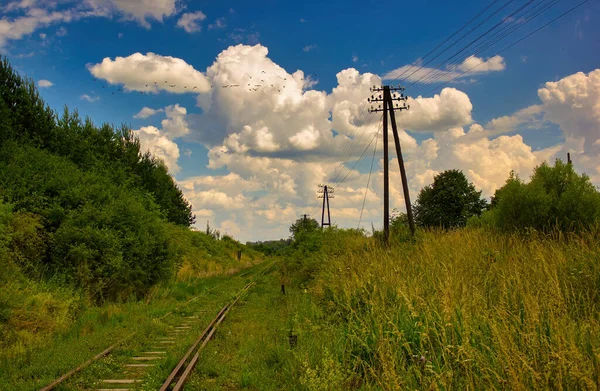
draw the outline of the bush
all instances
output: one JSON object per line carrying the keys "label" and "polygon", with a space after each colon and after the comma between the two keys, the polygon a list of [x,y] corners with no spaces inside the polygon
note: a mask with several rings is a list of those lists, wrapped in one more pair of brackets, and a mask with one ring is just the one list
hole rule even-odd
{"label": "bush", "polygon": [[483,226],[494,226],[506,231],[517,230],[534,229],[547,232],[556,229],[565,232],[579,231],[592,227],[600,222],[600,194],[590,181],[588,176],[584,174],[580,175],[575,172],[571,164],[565,164],[558,159],[553,167],[545,163],[535,168],[530,182],[526,184],[516,175],[512,173],[504,186],[496,191],[493,201],[494,206],[479,219],[473,219],[469,224]]}
{"label": "bush", "polygon": [[54,269],[65,274],[79,286],[83,287],[94,300],[123,300],[132,296],[137,297],[143,296],[153,285],[170,277],[174,270],[175,259],[169,251],[168,240],[163,221],[152,210],[156,208],[150,200],[141,200],[129,192],[110,189],[112,197],[100,205],[91,201],[69,214],[54,235],[55,245],[52,256],[52,265]]}

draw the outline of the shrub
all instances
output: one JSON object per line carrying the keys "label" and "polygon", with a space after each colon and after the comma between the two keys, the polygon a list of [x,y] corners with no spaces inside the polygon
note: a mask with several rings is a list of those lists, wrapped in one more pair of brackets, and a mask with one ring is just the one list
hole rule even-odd
{"label": "shrub", "polygon": [[494,207],[484,213],[481,219],[471,221],[472,225],[492,225],[504,230],[523,230],[532,228],[541,231],[548,231],[556,229],[565,232],[578,231],[589,228],[600,222],[600,194],[585,174],[580,175],[575,172],[571,164],[566,164],[558,159],[553,167],[545,163],[535,168],[529,183],[525,183],[516,175],[512,172],[504,186],[496,191],[494,198]]}

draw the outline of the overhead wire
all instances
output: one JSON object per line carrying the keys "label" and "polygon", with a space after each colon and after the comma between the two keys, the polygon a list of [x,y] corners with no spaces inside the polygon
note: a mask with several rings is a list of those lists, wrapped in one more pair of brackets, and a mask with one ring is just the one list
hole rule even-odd
{"label": "overhead wire", "polygon": [[377,125],[378,124],[374,123],[368,128],[362,127],[357,127],[353,133],[353,137],[348,137],[346,144],[343,148],[342,154],[337,160],[339,163],[333,171],[329,177],[333,177],[333,182],[335,183],[341,174],[344,166],[349,157],[353,156],[357,146],[363,145],[363,142],[366,135],[372,134],[371,130],[374,130]]}
{"label": "overhead wire", "polygon": [[409,71],[412,67],[417,65],[419,61],[423,61],[432,54],[438,49],[449,41],[455,36],[465,29],[469,25],[498,2],[500,0],[494,0],[490,3],[482,10],[470,20],[466,23],[459,29],[449,36],[442,42],[418,60],[414,62],[408,67],[400,74],[390,81],[390,83],[393,83]]}
{"label": "overhead wire", "polygon": [[[359,142],[354,142],[358,136],[361,140],[365,132],[358,133],[356,128],[354,134],[348,138],[352,139],[343,149],[338,161],[341,163],[335,168],[330,177],[333,177],[336,182],[342,170],[345,162],[348,157],[353,155],[357,145],[362,144]],[[466,23],[425,55],[423,59],[428,57],[454,37],[459,34],[465,29],[499,2],[501,0],[493,0]],[[467,33],[460,38],[451,45],[438,54],[427,62],[433,61],[446,51],[459,42],[465,37],[503,9],[515,0],[509,0]],[[359,117],[359,121],[364,120],[365,113],[361,113]],[[393,81],[398,79],[400,77],[396,77]],[[426,64],[422,64],[420,68],[421,68]]]}
{"label": "overhead wire", "polygon": [[[508,0],[507,2],[478,24],[460,37],[460,38],[447,47],[442,51],[432,58],[424,63],[410,74],[402,79],[401,82],[405,81],[412,76],[417,72],[422,69],[433,61],[438,58],[464,39],[501,11],[515,0]],[[530,3],[535,0],[529,0]]]}
{"label": "overhead wire", "polygon": [[[576,5],[545,24],[529,33],[516,41],[510,44],[501,50],[494,55],[499,55],[508,50],[529,37],[570,13],[584,4],[591,0],[584,0]],[[460,77],[474,69],[482,63],[479,63],[472,67],[459,74],[447,81],[444,85]],[[433,92],[441,86],[437,86],[432,89],[427,92],[429,93]]]}
{"label": "overhead wire", "polygon": [[345,153],[343,153],[339,160],[339,165],[334,170],[330,177],[334,183],[337,182],[344,169],[346,163],[354,159],[352,159],[361,149],[369,139],[368,137],[374,134],[380,124],[378,122],[374,122],[368,126],[358,127],[355,131],[356,137],[352,139],[349,138],[345,147]]}
{"label": "overhead wire", "polygon": [[[503,28],[487,39],[477,44],[471,53],[463,62],[470,57],[477,56],[497,43],[501,41],[521,28],[563,0],[550,0],[548,1],[543,1],[534,7],[526,11],[523,15],[519,15],[517,20],[512,23],[508,24]],[[421,86],[417,86],[415,89],[410,90],[411,94],[418,94],[419,91],[425,89],[427,84],[432,84],[448,75],[444,72],[439,72],[438,74],[421,81]],[[453,72],[461,65],[457,65],[448,72]],[[484,62],[480,62],[477,66],[481,65]],[[462,75],[469,72],[468,71],[460,74]]]}
{"label": "overhead wire", "polygon": [[476,38],[470,41],[467,45],[463,46],[460,50],[450,57],[440,63],[424,75],[416,80],[406,87],[407,89],[411,87],[420,81],[424,79],[432,73],[438,71],[445,65],[449,63],[458,56],[462,53],[466,51],[470,46],[484,37],[499,26],[503,24],[507,20],[512,17],[526,7],[533,3],[536,0],[529,0],[523,5],[517,9],[490,28]]}
{"label": "overhead wire", "polygon": [[343,183],[353,171],[357,164],[362,161],[367,150],[368,150],[375,139],[378,136],[379,130],[378,131],[375,135],[371,140],[367,146],[363,151],[358,159],[357,159],[353,165],[348,171],[344,177],[337,183]]}
{"label": "overhead wire", "polygon": [[362,221],[363,212],[365,207],[366,199],[369,188],[370,181],[373,169],[374,162],[376,154],[378,141],[379,132],[378,130],[376,137],[375,145],[374,147],[372,159],[369,173],[367,183],[365,188],[365,192],[361,209],[358,225],[357,229],[360,229],[360,225]]}

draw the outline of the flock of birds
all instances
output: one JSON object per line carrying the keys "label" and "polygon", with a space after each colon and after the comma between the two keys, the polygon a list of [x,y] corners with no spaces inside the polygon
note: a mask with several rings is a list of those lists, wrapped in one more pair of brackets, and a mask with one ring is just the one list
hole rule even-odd
{"label": "flock of birds", "polygon": [[[250,80],[246,87],[248,87],[248,91],[258,91],[261,87],[265,87],[269,84],[253,84],[251,80],[254,80],[252,76],[248,76]],[[271,87],[276,88],[278,92],[282,92],[280,91],[287,86],[285,84],[281,85],[277,85],[269,83]],[[220,86],[222,88],[234,88],[243,87],[239,84],[228,84]],[[168,80],[166,80],[160,84],[165,84],[171,88],[175,88],[178,86],[175,84],[169,84]],[[154,81],[153,84],[145,84],[146,88],[159,85],[159,81]],[[124,92],[122,87],[112,91],[111,95],[115,95],[115,93]],[[198,86],[190,86],[189,90],[192,91],[198,89]],[[103,89],[109,88],[109,84],[101,85]],[[313,73],[308,76],[318,77],[317,73]],[[260,79],[261,83],[266,83],[265,79]],[[183,88],[188,90],[188,85],[184,85]],[[261,70],[261,76],[267,72]],[[287,77],[283,77],[283,82],[287,81]],[[145,91],[139,91],[140,94],[145,94]],[[95,82],[99,79],[95,77],[93,80]],[[300,81],[304,81],[306,79],[301,77]],[[214,85],[210,85],[211,89],[216,87]],[[257,77],[256,80],[259,80]]]}

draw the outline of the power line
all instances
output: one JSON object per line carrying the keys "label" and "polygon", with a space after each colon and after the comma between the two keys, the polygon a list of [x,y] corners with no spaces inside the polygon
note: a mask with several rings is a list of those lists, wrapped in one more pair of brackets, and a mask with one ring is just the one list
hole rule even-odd
{"label": "power line", "polygon": [[443,61],[420,78],[416,80],[406,87],[407,88],[411,87],[431,74],[437,70],[440,70],[440,68],[451,61],[466,50],[473,44],[488,34],[499,26],[503,24],[507,20],[531,4],[534,0],[530,0],[506,17],[473,40],[466,45],[462,47],[459,51],[444,61]]}
{"label": "power line", "polygon": [[[570,13],[581,6],[590,0],[585,0],[580,3],[566,11],[557,17],[535,30],[509,45],[495,54],[494,56],[499,55],[504,52],[508,50],[529,37]],[[480,65],[481,65],[481,62],[447,81],[444,85],[456,79],[469,72]],[[437,86],[427,92],[428,95],[441,86]]]}
{"label": "power line", "polygon": [[358,160],[356,160],[353,166],[349,169],[347,173],[339,183],[343,183],[347,178],[355,167],[356,167],[359,162],[361,162],[366,152],[370,147],[373,142],[377,137],[379,132],[379,129],[378,131],[375,135],[371,140],[367,146],[363,151],[360,156]]}
{"label": "power line", "polygon": [[[525,15],[519,16],[517,22],[509,24],[486,40],[478,44],[472,53],[470,57],[476,56],[502,40],[510,35],[542,14],[562,0],[551,0],[545,3],[543,2],[525,12]],[[413,95],[418,93],[426,88],[424,85],[434,83],[442,78],[446,75],[441,72],[436,75],[433,75],[426,80],[423,81],[421,86],[417,87],[411,91]],[[460,65],[456,65],[451,72],[453,72]],[[542,9],[537,9],[538,5],[542,5]],[[523,22],[519,22],[522,18],[526,18]],[[459,75],[463,75],[469,71],[466,71]],[[483,62],[477,65],[477,66],[481,65]]]}
{"label": "power line", "polygon": [[377,124],[372,124],[370,128],[368,132],[363,129],[361,135],[355,139],[348,142],[352,144],[348,147],[348,151],[340,161],[340,163],[334,171],[335,176],[332,180],[333,183],[336,183],[341,175],[345,167],[346,159],[354,154],[357,146],[362,147],[363,143],[364,136],[367,134],[374,134],[370,130],[372,129],[376,129]]}
{"label": "power line", "polygon": [[[369,131],[365,131],[365,129],[357,128],[355,131],[356,136],[348,141],[342,152],[342,153],[338,160],[340,162],[338,166],[334,169],[330,176],[335,175],[333,182],[337,181],[343,170],[345,161],[353,155],[355,150],[357,146],[362,145],[364,138],[367,134],[373,134]],[[375,129],[378,124],[374,123],[367,129],[370,130]]]}
{"label": "power line", "polygon": [[360,225],[361,223],[367,195],[369,187],[371,175],[373,170],[373,166],[375,158],[377,147],[377,146],[379,131],[378,131],[376,136],[376,140],[373,153],[369,174],[366,187],[361,210],[357,229],[360,229]]}
{"label": "power line", "polygon": [[[501,0],[493,0],[493,1],[461,27],[447,38],[435,48],[425,55],[423,58],[426,58],[435,52],[436,50],[444,45],[470,25],[489,10]],[[501,10],[514,1],[515,0],[510,0],[503,5],[497,10],[495,11],[482,22],[480,23],[456,41],[450,46],[444,49],[444,51],[433,58],[429,62],[434,60],[442,54],[471,33]],[[345,159],[349,151],[343,151],[344,158],[341,159],[341,163],[336,169],[336,170],[342,167]],[[359,118],[360,121],[364,120],[364,113],[361,113],[361,115]],[[400,77],[398,75],[393,81],[398,79]],[[339,176],[339,171],[338,174],[336,177]],[[420,67],[422,68],[425,64]]]}
{"label": "power line", "polygon": [[[405,81],[417,72],[422,69],[427,65],[439,57],[455,45],[457,44],[473,32],[490,19],[515,0],[510,0],[503,5],[486,18],[476,26],[470,30],[465,34],[464,34],[457,40],[449,46],[432,58],[423,64],[417,69],[407,76],[401,80],[401,83]],[[531,2],[535,0],[528,0]]]}
{"label": "power line", "polygon": [[[493,6],[500,0],[494,0],[458,30],[453,33],[442,42],[420,59],[421,61],[425,59],[463,30],[474,21]],[[414,66],[418,63],[414,62],[410,66],[405,69],[401,74],[392,79],[390,83],[393,83],[405,74]]]}

